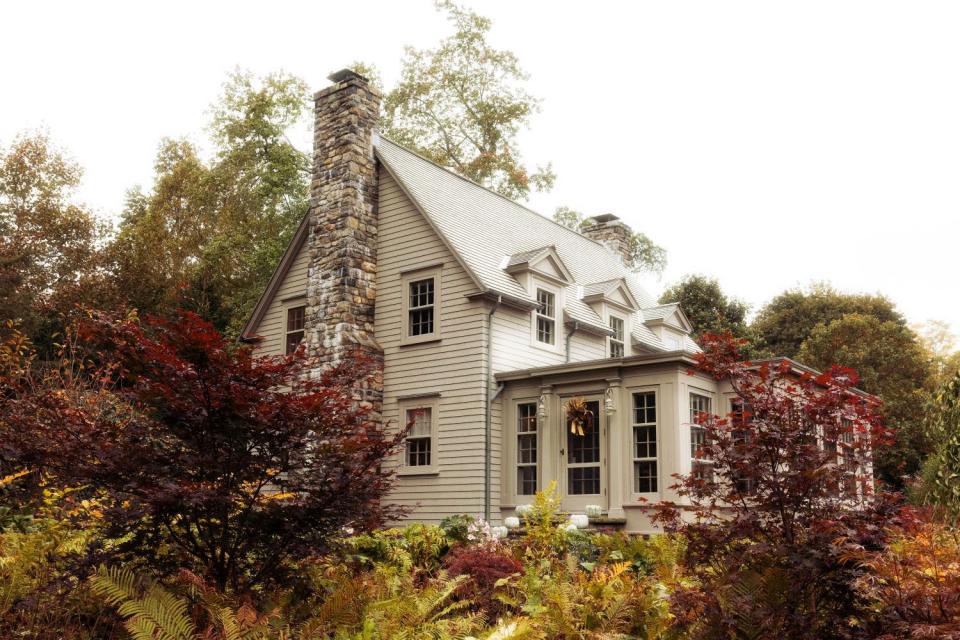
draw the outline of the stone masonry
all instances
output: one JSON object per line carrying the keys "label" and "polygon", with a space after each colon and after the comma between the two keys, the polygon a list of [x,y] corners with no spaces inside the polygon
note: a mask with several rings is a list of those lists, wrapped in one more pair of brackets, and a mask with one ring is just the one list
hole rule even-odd
{"label": "stone masonry", "polygon": [[620,256],[625,264],[630,264],[630,250],[633,233],[630,227],[624,223],[616,216],[612,214],[602,214],[592,218],[589,226],[581,229],[581,233],[587,237],[599,242],[604,245],[614,253]]}
{"label": "stone masonry", "polygon": [[381,95],[365,78],[349,69],[333,73],[329,78],[335,84],[315,94],[315,119],[313,169],[310,207],[309,258],[305,336],[308,352],[321,368],[340,363],[357,351],[373,361],[376,372],[361,391],[361,400],[370,404],[379,414],[382,401],[383,352],[374,335],[374,313],[376,293],[378,214],[377,205],[378,187],[373,145]]}

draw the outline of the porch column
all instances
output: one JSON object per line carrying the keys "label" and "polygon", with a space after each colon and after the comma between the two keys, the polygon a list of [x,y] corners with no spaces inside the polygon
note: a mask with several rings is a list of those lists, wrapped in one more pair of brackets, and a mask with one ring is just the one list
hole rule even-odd
{"label": "porch column", "polygon": [[607,378],[607,399],[612,400],[612,407],[603,407],[607,413],[606,420],[607,428],[608,516],[614,518],[621,518],[626,516],[623,506],[624,502],[624,489],[626,482],[624,463],[625,453],[628,449],[629,445],[625,436],[630,408],[627,404],[620,378]]}
{"label": "porch column", "polygon": [[558,460],[559,444],[557,440],[557,430],[555,422],[560,420],[560,413],[557,409],[552,385],[542,385],[538,408],[538,420],[540,431],[540,439],[542,450],[538,452],[541,469],[541,484],[540,489],[546,489],[552,479],[556,481],[558,496],[560,491],[560,484],[558,474]]}

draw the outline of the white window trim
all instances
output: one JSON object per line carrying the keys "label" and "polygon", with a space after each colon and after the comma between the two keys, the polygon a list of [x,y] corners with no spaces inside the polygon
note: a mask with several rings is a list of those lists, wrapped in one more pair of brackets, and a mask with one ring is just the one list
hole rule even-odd
{"label": "white window trim", "polygon": [[[629,440],[630,444],[628,452],[629,486],[628,494],[633,502],[643,498],[648,500],[659,496],[663,488],[663,467],[661,459],[661,454],[663,439],[661,398],[659,387],[655,386],[627,388],[629,400]],[[634,431],[635,426],[647,426],[646,423],[635,423],[634,418],[634,394],[652,393],[654,394],[656,420],[654,424],[656,436],[656,456],[652,458],[635,458],[636,450]],[[641,493],[635,490],[636,482],[634,463],[638,461],[655,461],[657,469],[657,492]]]}
{"label": "white window trim", "polygon": [[554,295],[554,344],[550,344],[539,341],[537,337],[537,321],[539,306],[530,312],[530,340],[533,347],[553,353],[562,353],[564,349],[563,322],[563,300],[562,293],[563,289],[538,279],[531,279],[531,294],[536,300],[538,288]]}
{"label": "white window trim", "polygon": [[517,398],[512,401],[511,424],[509,431],[511,445],[508,452],[511,462],[509,466],[512,471],[510,478],[510,492],[515,504],[533,501],[535,495],[519,494],[518,474],[519,464],[519,433],[518,429],[519,415],[519,406],[525,404],[533,404],[537,421],[537,429],[536,433],[537,449],[536,478],[537,477],[537,490],[543,490],[542,466],[543,454],[543,425],[538,414],[539,408],[539,398],[534,396],[529,398]]}
{"label": "white window trim", "polygon": [[415,410],[429,408],[431,412],[431,432],[430,465],[418,466],[408,466],[407,462],[406,439],[400,453],[402,459],[396,475],[403,476],[437,475],[439,471],[439,446],[438,433],[440,400],[439,396],[424,398],[415,398],[398,401],[398,421],[402,429],[406,427],[407,421],[407,412]]}
{"label": "white window trim", "polygon": [[[441,322],[442,310],[442,268],[438,266],[406,272],[401,275],[401,308],[402,320],[400,345],[410,345],[441,340],[442,336],[442,326]],[[410,283],[431,278],[434,280],[433,329],[432,333],[414,336],[410,336]]]}
{"label": "white window trim", "polygon": [[301,340],[301,344],[306,338],[306,323],[307,301],[305,296],[299,296],[287,299],[282,302],[281,333],[279,351],[282,354],[286,355],[287,335],[292,332],[287,332],[287,325],[289,310],[299,307],[304,307],[304,335]]}
{"label": "white window trim", "polygon": [[[610,326],[610,318],[618,318],[623,324],[623,339],[621,342],[623,349],[623,358],[631,355],[629,346],[630,344],[630,328],[628,319],[626,316],[616,313],[607,311],[607,325]],[[614,340],[612,336],[606,336],[606,353],[608,358],[612,358],[612,344]]]}

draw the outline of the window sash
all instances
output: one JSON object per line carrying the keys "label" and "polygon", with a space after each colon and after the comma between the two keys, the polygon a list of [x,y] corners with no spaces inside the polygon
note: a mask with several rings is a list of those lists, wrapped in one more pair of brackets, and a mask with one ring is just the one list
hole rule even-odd
{"label": "window sash", "polygon": [[516,439],[517,451],[516,455],[517,481],[516,491],[518,495],[534,495],[538,489],[538,430],[537,403],[522,403],[517,405],[517,435]]}
{"label": "window sash", "polygon": [[305,306],[287,308],[285,339],[285,353],[289,355],[293,353],[297,350],[305,335]]}
{"label": "window sash", "polygon": [[656,401],[656,392],[633,393],[632,432],[633,437],[632,448],[633,472],[633,484],[635,493],[658,493],[658,443]]}
{"label": "window sash", "polygon": [[410,426],[406,439],[406,464],[410,467],[432,467],[433,459],[432,445],[433,441],[433,422],[434,418],[433,407],[408,408],[405,413],[407,422]]}
{"label": "window sash", "polygon": [[554,346],[556,339],[556,298],[555,294],[546,290],[537,288],[537,300],[540,305],[535,311],[536,325],[536,341]]}
{"label": "window sash", "polygon": [[434,333],[435,296],[436,284],[434,276],[409,282],[408,287],[408,336],[422,336]]}

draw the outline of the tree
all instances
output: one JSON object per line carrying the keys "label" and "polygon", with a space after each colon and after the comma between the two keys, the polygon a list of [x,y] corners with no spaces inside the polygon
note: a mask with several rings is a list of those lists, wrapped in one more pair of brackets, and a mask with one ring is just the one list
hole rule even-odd
{"label": "tree", "polygon": [[163,140],[157,156],[153,189],[148,194],[136,189],[129,193],[119,234],[111,249],[120,290],[127,293],[126,303],[144,312],[168,313],[181,304],[193,309],[233,335],[239,332],[308,208],[310,159],[291,144],[286,135],[308,111],[308,92],[304,81],[284,73],[271,74],[259,79],[239,70],[230,76],[214,109],[210,129],[215,154],[211,162],[201,158],[196,146],[184,140]]}
{"label": "tree", "polygon": [[[651,272],[660,275],[667,266],[666,250],[656,244],[645,234],[637,232],[631,238],[630,257],[626,265],[636,272]],[[592,219],[584,217],[582,213],[565,206],[561,206],[556,209],[553,217],[554,221],[575,231],[581,232],[584,228],[592,224]]]}
{"label": "tree", "polygon": [[760,309],[751,327],[756,334],[757,348],[773,356],[794,357],[815,326],[829,323],[851,313],[873,316],[883,323],[889,321],[905,325],[905,320],[888,298],[879,295],[839,293],[827,283],[816,283],[807,290],[795,289],[785,291]]}
{"label": "tree", "polygon": [[925,435],[922,417],[926,406],[933,374],[930,359],[914,333],[900,322],[882,321],[873,315],[847,314],[827,324],[815,326],[796,355],[800,361],[816,368],[826,369],[835,364],[855,369],[859,375],[859,385],[866,391],[883,398],[882,416],[896,438],[892,446],[878,450],[876,469],[879,477],[893,487],[902,488],[904,477],[915,475],[932,449],[932,444]]}
{"label": "tree", "polygon": [[949,524],[956,526],[960,521],[960,371],[949,380],[943,383],[933,397],[926,421],[927,434],[931,441],[937,443],[936,451],[926,462],[922,476],[922,481],[917,489],[918,496],[922,501],[935,507],[939,513]]}
{"label": "tree", "polygon": [[25,332],[46,350],[49,346],[49,336],[56,330],[58,313],[66,312],[77,302],[95,302],[101,273],[97,251],[108,230],[91,212],[75,201],[75,191],[80,183],[81,168],[54,145],[45,132],[18,135],[8,148],[0,150],[0,306],[3,319],[17,319]]}
{"label": "tree", "polygon": [[[185,566],[198,569],[220,588],[241,589],[282,576],[289,560],[325,551],[327,542],[348,527],[368,529],[398,515],[398,510],[383,503],[393,477],[379,466],[398,447],[404,432],[390,437],[354,399],[355,389],[366,380],[362,360],[324,371],[318,378],[307,375],[300,355],[256,358],[248,346],[235,346],[194,313],[183,312],[171,320],[118,318],[95,315],[81,325],[59,371],[31,391],[6,400],[0,414],[0,454],[48,474],[52,485],[95,487],[112,549],[168,571]],[[90,348],[84,359],[71,351],[81,344]]]}
{"label": "tree", "polygon": [[722,290],[718,281],[699,274],[686,275],[681,281],[667,288],[660,297],[659,304],[678,303],[694,327],[694,335],[698,336],[705,333],[721,334],[729,332],[740,338],[746,338],[748,334],[746,318],[749,307],[739,299],[727,297]]}
{"label": "tree", "polygon": [[549,165],[532,172],[525,167],[517,147],[517,134],[538,108],[538,102],[521,85],[527,78],[513,52],[494,49],[487,41],[492,21],[448,0],[438,0],[436,8],[446,13],[456,32],[432,49],[406,48],[399,83],[385,95],[382,123],[383,133],[400,144],[416,150],[428,158],[512,199],[526,197],[531,188],[541,191],[551,188],[555,177]]}
{"label": "tree", "polygon": [[712,461],[711,471],[682,477],[677,491],[691,502],[687,507],[665,502],[657,506],[658,520],[687,541],[686,563],[701,584],[678,593],[674,606],[697,612],[684,620],[695,620],[694,638],[758,637],[791,639],[841,638],[851,631],[850,620],[861,614],[852,583],[859,570],[843,559],[850,546],[878,548],[886,521],[886,501],[873,499],[871,478],[864,471],[870,460],[870,442],[884,437],[880,421],[871,401],[852,390],[857,378],[851,370],[835,367],[820,375],[794,374],[786,363],[751,366],[741,360],[738,341],[731,336],[703,335],[704,353],[698,356],[698,370],[731,384],[742,404],[730,417],[704,415],[697,418],[707,437],[696,457]]}

